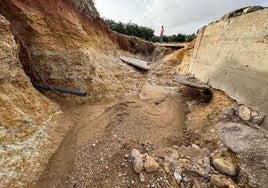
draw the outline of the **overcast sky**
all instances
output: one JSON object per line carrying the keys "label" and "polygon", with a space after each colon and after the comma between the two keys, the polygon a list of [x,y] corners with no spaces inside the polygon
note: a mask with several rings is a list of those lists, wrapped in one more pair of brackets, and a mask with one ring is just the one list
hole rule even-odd
{"label": "overcast sky", "polygon": [[247,6],[256,5],[268,6],[268,0],[95,0],[95,5],[101,17],[111,19],[125,23],[135,23],[139,25],[149,27],[155,30],[155,35],[158,35],[161,26],[165,26],[165,34],[168,35],[181,33],[186,34],[196,33],[199,28],[207,24],[220,18],[227,13],[236,9]]}

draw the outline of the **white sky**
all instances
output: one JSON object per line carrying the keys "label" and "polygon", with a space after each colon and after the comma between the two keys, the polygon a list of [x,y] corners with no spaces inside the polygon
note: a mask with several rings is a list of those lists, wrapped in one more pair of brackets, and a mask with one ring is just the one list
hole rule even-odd
{"label": "white sky", "polygon": [[224,15],[233,10],[247,6],[256,5],[268,6],[268,0],[95,0],[95,5],[101,17],[123,22],[124,23],[135,23],[141,26],[146,26],[155,30],[155,35],[158,35],[161,26],[165,26],[165,35],[177,34],[179,33],[188,34],[195,33],[198,29],[207,24],[220,18]]}

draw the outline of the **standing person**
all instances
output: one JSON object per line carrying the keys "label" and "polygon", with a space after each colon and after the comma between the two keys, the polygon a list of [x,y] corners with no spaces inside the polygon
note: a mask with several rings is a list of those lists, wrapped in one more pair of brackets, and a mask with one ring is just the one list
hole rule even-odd
{"label": "standing person", "polygon": [[163,39],[164,31],[165,31],[163,26],[162,25],[160,32],[160,43],[164,42],[163,41]]}

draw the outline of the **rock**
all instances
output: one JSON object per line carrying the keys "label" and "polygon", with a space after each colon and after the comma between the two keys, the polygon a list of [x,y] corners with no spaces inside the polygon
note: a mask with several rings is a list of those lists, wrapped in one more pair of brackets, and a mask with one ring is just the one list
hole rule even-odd
{"label": "rock", "polygon": [[[203,149],[198,146],[194,144],[193,145],[188,147],[182,146],[178,149],[178,153],[176,158],[167,158],[168,160],[172,159],[174,160],[168,162],[174,166],[174,172],[178,169],[183,169],[189,171],[194,172],[207,179],[209,179],[210,167],[210,159],[209,154],[210,154],[208,150],[204,148]],[[180,156],[180,159],[178,159],[178,156]],[[182,175],[182,172],[178,173]],[[166,158],[165,156],[165,160],[166,162]]]}
{"label": "rock", "polygon": [[167,166],[171,165],[173,162],[178,160],[179,158],[179,156],[178,151],[172,148],[166,148],[165,150],[165,154],[166,154],[164,158],[164,165]]}
{"label": "rock", "polygon": [[213,187],[216,186],[220,188],[234,188],[236,187],[234,182],[230,179],[223,175],[219,175],[213,174],[211,177],[211,178],[210,182]]}
{"label": "rock", "polygon": [[204,83],[192,76],[180,75],[177,75],[173,76],[173,81],[180,83],[180,84],[196,88],[200,89],[209,90],[210,88],[210,86],[205,83]]}
{"label": "rock", "polygon": [[249,121],[251,118],[251,111],[247,106],[243,105],[239,105],[238,110],[238,112],[237,112],[240,117],[245,121]]}
{"label": "rock", "polygon": [[255,125],[261,125],[261,124],[264,120],[265,119],[265,115],[261,114],[255,114],[257,115],[253,115],[251,121],[250,119],[250,123],[254,124]]}
{"label": "rock", "polygon": [[170,171],[171,173],[170,168],[168,164],[164,164],[164,169],[166,173],[170,173]]}
{"label": "rock", "polygon": [[218,120],[220,122],[229,122],[233,121],[234,122],[238,122],[240,119],[238,115],[236,115],[235,110],[234,108],[230,108],[226,109],[219,115]]}
{"label": "rock", "polygon": [[134,149],[131,152],[131,158],[133,165],[134,171],[139,174],[142,172],[143,168],[144,164],[143,166],[143,155],[138,151],[140,150]]}
{"label": "rock", "polygon": [[177,166],[175,169],[174,173],[174,177],[178,184],[181,182],[182,178],[182,169]]}
{"label": "rock", "polygon": [[145,178],[143,173],[140,173],[139,176],[140,182],[143,183],[145,182]]}
{"label": "rock", "polygon": [[268,171],[268,154],[267,150],[268,146],[268,140],[267,133],[253,127],[244,124],[238,123],[217,123],[217,131],[219,138],[231,151],[235,152],[237,157],[239,160],[239,164],[240,172],[246,176],[249,181],[249,184],[253,187],[267,187]]}
{"label": "rock", "polygon": [[158,170],[159,166],[159,164],[155,161],[153,157],[152,157],[147,154],[145,154],[144,159],[144,167],[146,172],[148,173],[153,172]]}
{"label": "rock", "polygon": [[177,163],[175,168],[178,168],[183,169],[187,171],[194,172],[204,178],[209,179],[209,176],[210,168],[207,168],[207,166],[201,165],[197,162],[189,158],[190,159],[180,159]]}
{"label": "rock", "polygon": [[228,162],[223,159],[219,158],[217,158],[213,160],[213,164],[216,169],[220,172],[224,174],[232,176],[236,175],[237,171],[236,173],[236,169],[234,165]]}

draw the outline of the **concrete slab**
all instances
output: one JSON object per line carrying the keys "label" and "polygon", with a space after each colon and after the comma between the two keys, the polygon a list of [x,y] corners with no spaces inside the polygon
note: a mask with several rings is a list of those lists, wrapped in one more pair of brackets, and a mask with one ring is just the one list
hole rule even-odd
{"label": "concrete slab", "polygon": [[119,59],[120,59],[124,62],[128,64],[144,70],[149,70],[149,68],[146,61],[141,60],[134,58],[132,58],[124,56],[120,56]]}
{"label": "concrete slab", "polygon": [[[268,8],[267,8],[251,13],[214,22],[199,30],[198,36],[196,42],[192,60],[190,66],[189,72],[198,79],[208,84],[212,87],[223,91],[241,104],[244,104],[251,108],[264,114],[268,115],[268,98],[267,96],[268,90],[268,24],[267,20],[268,16]],[[267,117],[261,126],[268,130],[268,119]]]}
{"label": "concrete slab", "polygon": [[210,89],[210,86],[209,86],[203,82],[200,81],[195,78],[196,77],[181,75],[176,75],[173,77],[173,81],[180,83],[180,84],[196,88],[201,89]]}

